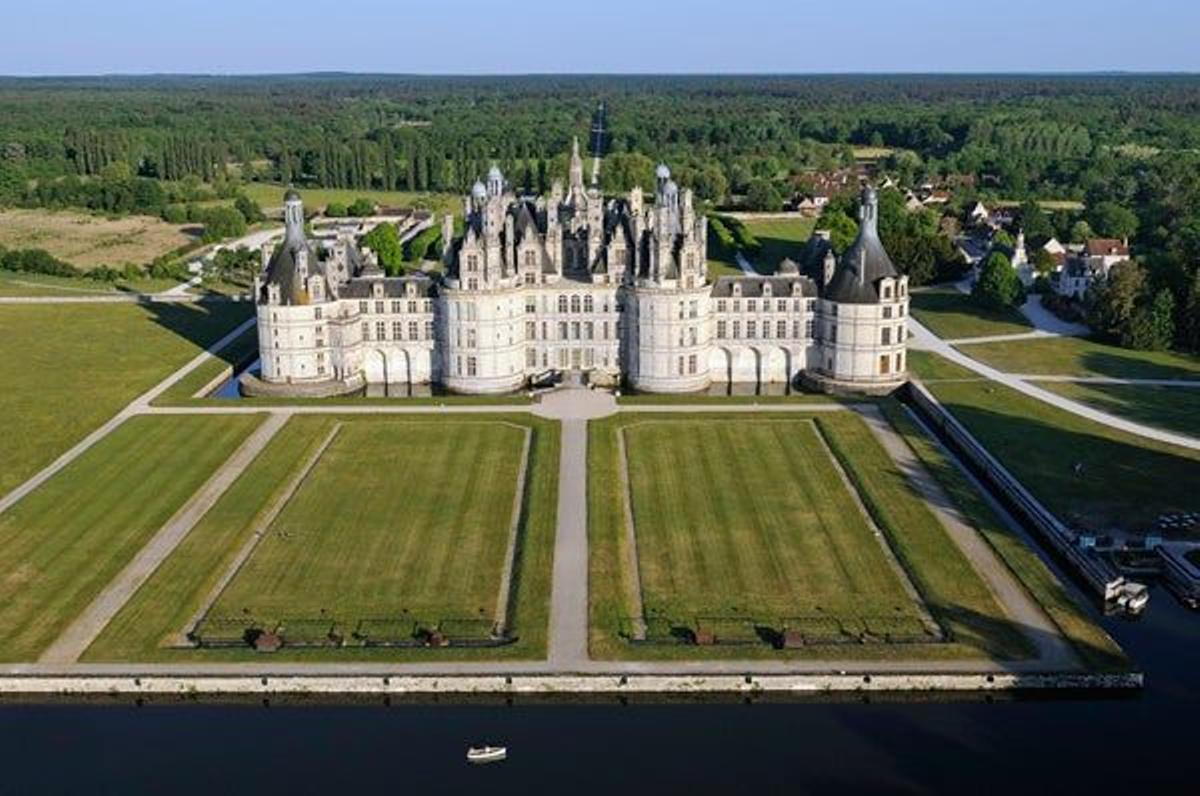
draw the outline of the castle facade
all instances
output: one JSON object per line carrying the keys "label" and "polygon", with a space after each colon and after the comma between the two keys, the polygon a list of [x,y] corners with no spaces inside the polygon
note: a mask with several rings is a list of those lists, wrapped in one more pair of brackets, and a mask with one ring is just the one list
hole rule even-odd
{"label": "castle facade", "polygon": [[263,271],[255,284],[260,350],[260,377],[242,381],[246,390],[275,395],[329,395],[361,389],[365,384],[415,385],[431,383],[459,393],[508,393],[564,372],[581,372],[591,383],[667,393],[700,391],[715,383],[805,383],[822,389],[877,392],[890,390],[906,381],[907,278],[897,271],[878,238],[876,196],[870,187],[863,190],[858,240],[838,259],[824,236],[813,237],[802,265],[785,259],[770,276],[708,277],[706,217],[695,209],[691,191],[677,187],[665,165],[658,168],[653,202],[646,201],[640,188],[616,199],[584,186],[582,162],[575,144],[566,187],[556,181],[547,197],[517,196],[495,166],[464,200],[462,232],[456,235],[453,217],[444,217],[440,275],[386,276],[371,253],[344,236],[321,252],[305,235],[301,197],[292,189],[285,196],[285,237],[280,247],[263,249]]}

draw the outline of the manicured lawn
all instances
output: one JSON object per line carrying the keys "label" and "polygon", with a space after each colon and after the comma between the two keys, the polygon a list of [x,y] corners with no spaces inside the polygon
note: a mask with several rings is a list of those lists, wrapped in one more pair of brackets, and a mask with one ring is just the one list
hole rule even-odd
{"label": "manicured lawn", "polygon": [[743,221],[744,226],[758,239],[762,246],[758,255],[751,259],[756,270],[764,274],[773,274],[777,269],[779,262],[786,257],[798,261],[800,254],[815,228],[816,219],[799,218],[775,218],[747,219]]}
{"label": "manicured lawn", "polygon": [[557,496],[558,424],[525,416],[482,415],[469,420],[409,417],[390,419],[312,415],[293,418],[110,624],[84,657],[88,660],[221,661],[263,659],[249,648],[203,649],[172,647],[267,511],[337,421],[343,424],[340,434],[218,603],[238,616],[245,607],[289,617],[315,616],[325,607],[332,621],[342,609],[351,617],[397,616],[401,606],[445,616],[494,610],[504,546],[506,542],[523,430],[508,423],[533,429],[511,621],[519,641],[500,648],[401,649],[363,648],[283,649],[272,660],[424,660],[528,658],[544,655]]}
{"label": "manicured lawn", "polygon": [[905,618],[919,622],[919,615],[861,512],[855,510],[852,497],[833,466],[812,466],[829,458],[812,420],[714,422],[700,421],[633,423],[625,429],[630,485],[646,614],[685,623],[702,616],[779,618],[797,616],[826,616],[854,624],[871,617]]}
{"label": "manicured lawn", "polygon": [[943,380],[983,380],[984,377],[960,365],[934,353],[910,348],[908,352],[908,366],[911,375],[924,382]]}
{"label": "manicured lawn", "polygon": [[7,431],[0,439],[0,495],[12,490],[143,392],[152,387],[246,318],[253,309],[247,304],[211,303],[192,305],[158,303],[146,305],[0,305],[0,413],[7,421]]}
{"label": "manicured lawn", "polygon": [[1129,661],[1117,644],[1087,613],[1077,601],[1080,593],[1069,591],[1031,547],[1032,543],[1014,531],[1000,519],[980,492],[951,461],[936,442],[924,434],[897,400],[887,399],[881,405],[891,422],[968,519],[1051,618],[1089,668],[1101,670],[1119,670],[1128,668]]}
{"label": "manicured lawn", "polygon": [[739,395],[681,394],[628,394],[617,397],[618,404],[631,405],[710,404],[717,408],[721,405],[739,404],[815,403],[820,404],[852,402],[854,399],[820,393],[811,393],[797,392],[786,395]]}
{"label": "manicured lawn", "polygon": [[1200,437],[1200,388],[1160,386],[1092,384],[1073,382],[1047,382],[1038,382],[1037,386],[1127,419],[1166,429]]}
{"label": "manicured lawn", "polygon": [[0,515],[0,648],[0,660],[31,661],[50,644],[232,453],[262,418],[242,416],[138,417],[128,421],[37,490]]}
{"label": "manicured lawn", "polygon": [[910,309],[912,316],[938,336],[947,339],[965,338],[990,335],[1015,334],[1032,331],[1032,327],[1026,318],[1016,309],[994,310],[982,307],[973,302],[970,296],[961,293],[952,287],[919,289],[910,293]]}
{"label": "manicured lawn", "polygon": [[1058,337],[965,345],[957,347],[965,354],[1005,372],[1045,375],[1100,376],[1119,378],[1186,379],[1200,379],[1200,357],[1172,352],[1136,351],[1081,338]]}
{"label": "manicured lawn", "polygon": [[[849,411],[808,416],[695,414],[656,418],[623,414],[589,424],[589,505],[591,649],[593,656],[611,658],[792,658],[942,659],[975,656],[1020,657],[1029,653],[1027,641],[1007,619],[986,586],[859,417]],[[629,576],[616,432],[631,426],[631,472],[640,571],[647,608],[687,615],[710,611],[769,619],[769,611],[812,616],[816,605],[845,620],[887,607],[908,618],[916,606],[896,589],[900,584],[869,534],[817,433],[825,439],[933,617],[948,634],[950,643],[813,644],[780,652],[761,645],[726,648],[673,645],[632,646],[622,635],[629,629]]]}
{"label": "manicured lawn", "polygon": [[[408,616],[429,620],[470,618],[493,619],[525,434],[520,428],[497,423],[431,423],[374,421],[345,424],[243,567],[209,612],[212,617],[235,617],[247,612],[268,626],[292,618],[330,617],[352,632],[359,619]],[[401,485],[421,471],[432,477]]]}
{"label": "manicured lawn", "polygon": [[1148,530],[1160,513],[1200,510],[1200,499],[1194,486],[1200,483],[1200,454],[1116,431],[1059,409],[988,380],[968,382],[935,382],[927,385],[933,394],[1028,488],[1064,521],[1093,531],[1111,528],[1132,531]]}
{"label": "manicured lawn", "polygon": [[[314,211],[322,209],[330,202],[349,204],[360,198],[365,198],[377,204],[406,208],[411,207],[427,209],[443,213],[456,211],[461,212],[461,197],[456,194],[440,193],[392,191],[317,188],[299,187],[299,191],[307,209]],[[286,186],[264,183],[248,183],[242,190],[265,209],[276,209],[282,207]]]}
{"label": "manicured lawn", "polygon": [[199,391],[204,389],[220,376],[229,375],[239,368],[247,366],[257,359],[259,351],[257,326],[252,326],[209,360],[194,370],[163,393],[154,401],[155,405],[182,405],[203,403],[198,400],[191,400]]}

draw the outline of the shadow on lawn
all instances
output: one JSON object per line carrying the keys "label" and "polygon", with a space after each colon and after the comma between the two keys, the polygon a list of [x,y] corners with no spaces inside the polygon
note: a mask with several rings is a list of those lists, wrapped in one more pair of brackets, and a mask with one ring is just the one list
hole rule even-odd
{"label": "shadow on lawn", "polygon": [[[1041,502],[1067,524],[1094,531],[1117,529],[1127,531],[1149,531],[1159,514],[1200,510],[1200,495],[1193,486],[1200,483],[1200,459],[1186,455],[1182,449],[1155,448],[1063,427],[1024,412],[1024,402],[1014,401],[1006,413],[974,404],[987,385],[971,384],[940,390],[939,401]],[[1006,400],[999,392],[991,401]]]}
{"label": "shadow on lawn", "polygon": [[[139,303],[153,322],[193,344],[199,350],[207,349],[246,320],[254,316],[254,303],[246,301],[232,301],[214,298],[188,302],[143,301]],[[236,368],[248,364],[247,359],[257,355],[257,345],[255,332],[252,327],[241,340],[235,341],[214,355]]]}
{"label": "shadow on lawn", "polygon": [[[1193,369],[1160,362],[1151,362],[1137,356],[1132,351],[1128,354],[1122,353],[1121,349],[1112,347],[1104,350],[1090,350],[1082,354],[1081,363],[1084,368],[1099,375],[1117,378],[1150,378],[1195,380],[1200,379],[1200,358],[1190,358],[1194,364]],[[1099,341],[1089,340],[1094,343]]]}

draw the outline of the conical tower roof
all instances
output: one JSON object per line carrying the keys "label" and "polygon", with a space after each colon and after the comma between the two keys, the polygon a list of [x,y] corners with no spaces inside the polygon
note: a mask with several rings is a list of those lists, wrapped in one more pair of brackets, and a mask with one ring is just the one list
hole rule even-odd
{"label": "conical tower roof", "polygon": [[861,198],[859,234],[854,242],[843,254],[825,293],[825,298],[841,303],[878,303],[880,299],[878,291],[878,280],[889,277],[896,277],[899,273],[883,246],[878,234],[878,198],[873,188],[868,186],[863,189]]}

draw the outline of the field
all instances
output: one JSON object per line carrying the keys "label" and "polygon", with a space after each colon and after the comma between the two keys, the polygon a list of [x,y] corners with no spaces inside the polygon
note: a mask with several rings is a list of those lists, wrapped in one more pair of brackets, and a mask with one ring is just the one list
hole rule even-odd
{"label": "field", "polygon": [[929,389],[1019,480],[1064,521],[1089,529],[1148,530],[1160,513],[1200,509],[1194,485],[1200,482],[1200,454],[1129,435],[1079,417],[987,380],[927,382]]}
{"label": "field", "polygon": [[959,347],[960,352],[1005,372],[1044,375],[1095,376],[1148,379],[1200,379],[1200,357],[1170,352],[1133,350],[1109,345],[1089,339],[1066,337],[1031,339],[964,345]]}
{"label": "field", "polygon": [[0,515],[0,649],[0,661],[26,661],[35,659],[114,577],[160,527],[180,508],[260,421],[259,417],[241,415],[233,417],[139,417],[128,421],[37,490]]}
{"label": "field", "polygon": [[945,339],[952,339],[1028,332],[1033,330],[1027,319],[1017,309],[992,310],[976,305],[968,295],[962,294],[952,287],[943,287],[914,290],[910,295],[910,311],[912,316],[936,335]]}
{"label": "field", "polygon": [[[723,657],[883,657],[938,658],[970,656],[1021,657],[1030,649],[1020,631],[1008,621],[989,590],[859,417],[849,411],[810,416],[763,415],[754,419],[719,415],[685,415],[645,422],[624,415],[591,424],[589,440],[592,657],[675,659]],[[761,645],[727,649],[669,644],[632,645],[624,638],[632,624],[629,596],[637,584],[626,563],[631,553],[627,543],[617,437],[626,434],[638,568],[648,626],[704,626],[705,622],[758,624],[807,630],[836,628],[852,633],[865,627],[876,643],[815,643],[780,652]],[[917,642],[924,610],[943,629],[951,643]],[[889,626],[909,643],[882,643],[882,634],[870,633],[872,625]],[[899,564],[891,564],[871,525],[878,527]],[[871,521],[854,508],[850,489],[862,499]],[[902,587],[906,577],[921,597],[915,602]],[[840,464],[852,488],[837,473]]]}
{"label": "field", "polygon": [[[646,613],[683,620],[706,615],[728,616],[748,612],[769,616],[827,615],[846,620],[872,616],[903,617],[919,622],[920,615],[862,514],[853,510],[853,499],[834,467],[812,467],[811,462],[829,459],[812,421],[721,423],[699,421],[634,423],[624,430]],[[739,500],[730,500],[727,493],[738,493]]]}
{"label": "field", "polygon": [[7,305],[0,308],[0,412],[8,421],[8,430],[0,440],[0,495],[8,492],[108,419],[144,391],[148,390],[247,317],[251,309],[247,304],[209,303],[194,305],[156,303],[150,304]]}
{"label": "field", "polygon": [[[385,420],[316,415],[292,418],[105,629],[83,658],[90,661],[229,661],[257,659],[253,650],[170,647],[212,595],[247,540],[337,423],[343,424],[338,438],[276,520],[254,554],[220,597],[219,610],[278,608],[280,617],[319,616],[323,607],[332,620],[338,608],[384,616],[398,615],[401,606],[445,616],[494,610],[501,568],[495,555],[507,536],[523,427],[533,431],[511,616],[518,642],[496,649],[284,649],[272,658],[295,660],[422,660],[522,658],[544,656],[555,517],[558,444],[557,424],[524,416],[477,416],[482,423],[410,416]],[[483,471],[513,476],[507,481],[479,474]]]}
{"label": "field", "polygon": [[[495,614],[524,439],[523,428],[495,423],[432,423],[375,421],[344,424],[302,484],[208,614],[215,617],[253,616],[268,626],[295,617],[310,619],[325,616],[351,632],[359,620],[400,616],[434,622],[443,618],[492,620]],[[406,488],[398,488],[397,478],[408,480]]]}
{"label": "field", "polygon": [[81,269],[104,265],[116,267],[127,263],[144,264],[194,240],[187,226],[169,224],[155,217],[143,216],[129,216],[110,219],[81,212],[20,209],[0,210],[0,245],[11,249],[40,248]]}
{"label": "field", "polygon": [[1073,382],[1046,382],[1036,383],[1040,387],[1123,418],[1200,438],[1200,388],[1139,385],[1092,384]]}
{"label": "field", "polygon": [[790,258],[798,261],[800,253],[811,236],[816,224],[815,219],[801,218],[748,218],[743,220],[744,225],[762,244],[761,252],[751,261],[757,271],[764,274],[774,274],[782,258]]}
{"label": "field", "polygon": [[[298,188],[308,211],[322,209],[330,202],[349,204],[362,197],[378,204],[396,207],[414,207],[432,210],[439,213],[452,212],[461,212],[461,198],[456,194],[417,192],[316,188]],[[247,183],[242,191],[266,210],[279,210],[282,206],[282,198],[287,186],[266,183]]]}

